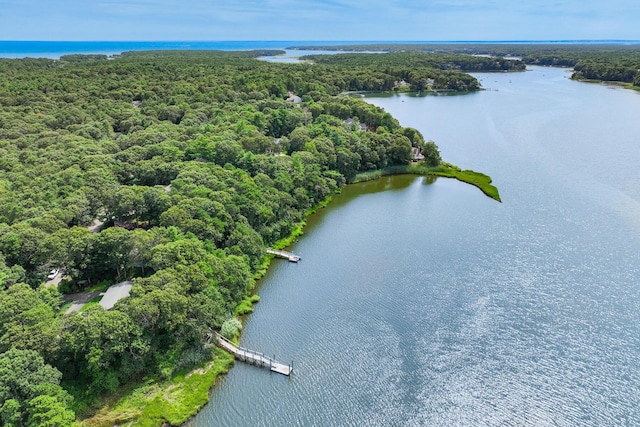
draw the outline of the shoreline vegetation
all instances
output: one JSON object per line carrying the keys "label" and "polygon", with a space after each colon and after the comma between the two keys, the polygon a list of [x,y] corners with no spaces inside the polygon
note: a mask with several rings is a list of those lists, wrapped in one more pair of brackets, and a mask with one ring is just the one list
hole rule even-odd
{"label": "shoreline vegetation", "polygon": [[165,425],[175,426],[184,424],[200,410],[209,400],[209,392],[218,379],[232,368],[235,362],[233,356],[221,349],[215,348],[213,359],[191,370],[180,372],[168,380],[149,380],[141,384],[129,384],[117,392],[104,398],[99,408],[91,416],[78,422],[78,426],[93,427],[109,427],[117,425],[155,427]]}
{"label": "shoreline vegetation", "polygon": [[[405,85],[412,89],[479,91],[480,83],[466,72],[524,67],[518,60],[417,52],[316,56],[313,64],[279,64],[256,60],[266,51],[220,52],[128,52],[110,60],[90,55],[60,59],[0,59],[0,72],[7,77],[0,87],[0,277],[0,365],[8,367],[0,377],[0,385],[10,390],[28,360],[42,375],[28,377],[29,393],[11,393],[0,410],[2,419],[25,425],[36,421],[66,426],[79,422],[85,426],[181,424],[206,403],[210,387],[233,363],[233,358],[210,344],[210,331],[229,326],[230,336],[239,333],[237,318],[249,314],[260,297],[254,296],[257,280],[266,273],[271,258],[264,256],[266,247],[284,248],[302,234],[306,218],[348,183],[399,173],[451,177],[473,185],[499,202],[500,195],[488,176],[442,162],[437,146],[414,129],[401,126],[389,113],[360,99],[339,95],[348,91],[386,91]],[[95,303],[81,313],[61,314],[62,292],[83,292],[100,283],[115,283],[136,277],[129,296],[107,311]],[[598,56],[619,65],[636,57],[615,52]],[[59,288],[43,285],[52,270],[65,272]],[[608,68],[595,63],[577,70],[585,77]],[[86,227],[98,218],[105,225],[94,233]],[[416,152],[425,157],[420,164],[410,164]]]}
{"label": "shoreline vegetation", "polygon": [[454,165],[444,163],[434,167],[418,165],[397,166],[359,174],[354,178],[353,183],[363,182],[378,179],[384,176],[408,174],[416,175],[452,178],[476,187],[482,191],[486,196],[502,203],[498,188],[492,185],[492,178],[484,174],[470,170],[464,170]]}
{"label": "shoreline vegetation", "polygon": [[[112,395],[105,397],[91,415],[81,420],[78,424],[85,427],[110,427],[114,425],[123,425],[153,427],[164,425],[181,425],[197,414],[202,407],[208,403],[210,392],[222,375],[226,375],[236,362],[231,354],[216,347],[213,360],[206,361],[190,370],[180,372],[168,380],[150,379],[141,384],[129,384]],[[257,293],[262,277],[266,274],[275,256],[266,254],[253,278],[250,292],[234,309],[235,316],[240,319],[253,312],[253,306],[261,300]],[[290,235],[273,244],[274,249],[285,249],[302,236],[309,216],[330,205],[333,196],[329,196],[312,208],[306,211],[304,219],[295,225]],[[237,344],[240,334],[239,330],[230,339]]]}
{"label": "shoreline vegetation", "polygon": [[[107,398],[96,413],[90,417],[82,420],[81,425],[88,427],[109,427],[116,424],[122,424],[136,426],[157,426],[167,423],[171,425],[180,425],[186,422],[192,417],[208,402],[210,392],[220,377],[228,372],[236,362],[230,354],[216,347],[214,360],[205,363],[188,372],[181,372],[168,380],[156,382],[152,380],[141,385],[124,387],[122,392]],[[497,187],[491,185],[491,178],[486,175],[472,171],[463,171],[456,166],[445,163],[437,167],[429,167],[414,165],[392,167],[358,174],[350,184],[375,180],[390,175],[417,175],[453,178],[477,187],[487,196],[501,203]],[[235,316],[241,319],[253,312],[253,306],[261,300],[257,292],[261,281],[276,256],[265,255],[253,278],[250,294],[242,300],[234,310]],[[273,244],[274,249],[286,249],[302,236],[309,217],[320,209],[330,206],[332,195],[306,211],[303,220],[295,225],[290,235]],[[231,338],[237,343],[240,332]]]}
{"label": "shoreline vegetation", "polygon": [[[157,426],[166,423],[173,425],[181,425],[195,415],[208,401],[209,394],[221,375],[227,374],[236,362],[231,355],[217,348],[214,359],[188,372],[181,372],[169,380],[157,382],[152,381],[137,387],[125,387],[120,398],[109,397],[93,416],[82,421],[81,425],[88,427],[109,427],[114,424],[129,423],[142,426]],[[472,171],[463,171],[454,165],[446,164],[436,168],[412,165],[389,168],[358,174],[351,184],[379,179],[385,176],[406,174],[454,178],[477,187],[487,196],[501,202],[497,188],[490,184],[491,178],[483,174]],[[306,212],[303,220],[296,224],[291,234],[272,245],[276,249],[285,249],[303,235],[308,218],[320,209],[330,206],[332,195],[328,197]],[[253,312],[253,307],[260,299],[259,294],[251,294],[242,300],[234,310],[235,315],[240,318]],[[276,258],[272,255],[266,255],[254,276],[253,292],[257,290],[261,278],[267,273],[272,261]],[[232,338],[237,342],[239,334]]]}

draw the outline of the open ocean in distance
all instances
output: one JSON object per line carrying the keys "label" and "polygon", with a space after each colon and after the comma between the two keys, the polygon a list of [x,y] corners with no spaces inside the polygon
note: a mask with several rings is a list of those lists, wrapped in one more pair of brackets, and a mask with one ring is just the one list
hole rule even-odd
{"label": "open ocean in distance", "polygon": [[528,44],[545,43],[614,43],[619,44],[640,43],[640,41],[612,40],[601,41],[597,40],[585,40],[579,41],[560,40],[556,41],[0,41],[0,58],[23,58],[28,57],[57,59],[64,55],[71,54],[100,54],[113,55],[128,51],[155,50],[242,50],[265,49],[284,49],[291,46],[316,46],[362,44],[405,44],[409,43],[414,44],[426,43],[431,44],[473,43],[498,44],[513,44],[524,43]]}

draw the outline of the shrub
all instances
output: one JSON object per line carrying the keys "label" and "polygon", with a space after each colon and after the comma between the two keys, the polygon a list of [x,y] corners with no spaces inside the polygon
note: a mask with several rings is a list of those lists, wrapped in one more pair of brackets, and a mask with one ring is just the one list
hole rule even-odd
{"label": "shrub", "polygon": [[225,338],[229,339],[233,339],[238,335],[242,328],[241,321],[234,317],[226,320],[222,325],[221,329],[221,333]]}

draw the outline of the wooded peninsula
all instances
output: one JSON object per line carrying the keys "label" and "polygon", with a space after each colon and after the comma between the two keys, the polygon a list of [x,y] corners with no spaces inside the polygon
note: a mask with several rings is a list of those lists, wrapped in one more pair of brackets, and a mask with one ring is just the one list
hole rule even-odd
{"label": "wooded peninsula", "polygon": [[[347,52],[425,52],[441,55],[467,55],[485,57],[485,61],[509,59],[519,59],[511,66],[517,69],[524,69],[524,65],[536,65],[574,68],[572,78],[578,80],[627,83],[634,87],[640,87],[640,43],[512,43],[508,44],[472,43],[439,44],[427,43],[397,44],[340,45],[334,46],[294,46],[289,49],[336,51]],[[464,58],[459,65],[459,69],[473,72],[472,65],[464,66]],[[475,71],[489,71],[487,67]]]}
{"label": "wooded peninsula", "polygon": [[[528,60],[475,56],[465,52],[403,52],[314,56],[299,64],[272,63],[256,59],[280,51],[148,51],[117,55],[70,55],[57,59],[0,59],[0,424],[8,426],[66,426],[78,423],[89,426],[137,423],[142,425],[181,424],[206,403],[208,391],[217,376],[233,363],[233,358],[211,345],[213,329],[233,338],[240,331],[239,317],[251,311],[255,283],[269,265],[266,247],[283,247],[300,233],[305,217],[348,183],[388,173],[417,173],[453,177],[477,186],[496,200],[500,198],[489,177],[442,162],[436,143],[425,140],[417,130],[402,126],[389,113],[345,93],[365,91],[476,91],[481,86],[469,71],[523,71]],[[588,56],[596,69],[637,65],[640,56],[626,52],[602,53],[601,57],[578,51],[574,68],[586,78],[594,78],[585,67]],[[135,279],[129,295],[107,310],[97,303],[109,285]],[[96,294],[80,310],[69,312],[73,293]]]}

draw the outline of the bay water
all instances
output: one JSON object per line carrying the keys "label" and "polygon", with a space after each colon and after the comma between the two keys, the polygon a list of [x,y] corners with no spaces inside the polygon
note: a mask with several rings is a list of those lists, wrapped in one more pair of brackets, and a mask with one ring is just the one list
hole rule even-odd
{"label": "bay water", "polygon": [[535,67],[526,72],[478,74],[486,91],[458,96],[389,95],[366,98],[438,143],[445,161],[492,175],[504,203],[492,201],[475,188],[453,180],[400,176],[349,186],[325,209],[311,217],[305,234],[291,249],[303,257],[299,264],[275,261],[258,289],[262,299],[246,322],[240,345],[295,364],[290,378],[239,362],[212,390],[209,403],[187,426],[414,426],[437,425],[511,426],[640,425],[640,140],[633,126],[640,114],[640,94],[619,88],[571,81],[567,70]]}
{"label": "bay water", "polygon": [[[321,51],[317,50],[307,51],[300,48],[306,46],[332,46],[356,44],[368,44],[383,43],[387,44],[408,43],[422,43],[414,41],[361,41],[357,42],[349,41],[287,41],[283,40],[267,41],[232,40],[228,41],[205,41],[201,40],[193,41],[36,41],[0,40],[0,58],[42,58],[59,59],[62,55],[77,54],[93,54],[116,55],[129,51],[166,50],[215,50],[232,51],[273,49],[278,50],[286,50],[284,57],[270,59],[279,62],[295,62],[291,57],[297,57],[307,54],[323,54],[336,53],[336,51]],[[285,49],[296,45],[298,49]]]}

